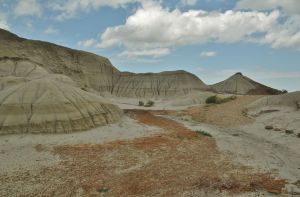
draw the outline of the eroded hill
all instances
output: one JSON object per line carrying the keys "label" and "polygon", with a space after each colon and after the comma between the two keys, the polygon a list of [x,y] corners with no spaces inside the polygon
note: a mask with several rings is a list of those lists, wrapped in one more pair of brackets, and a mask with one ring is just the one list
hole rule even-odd
{"label": "eroded hill", "polygon": [[213,90],[219,93],[228,93],[232,94],[249,95],[274,95],[281,94],[282,92],[254,81],[241,73],[237,73],[225,80],[216,84],[210,86],[212,90]]}
{"label": "eroded hill", "polygon": [[99,92],[108,92],[123,97],[146,97],[182,95],[188,93],[192,90],[198,90],[203,89],[207,86],[202,81],[193,74],[183,71],[165,72],[161,73],[143,74],[138,74],[122,72],[115,68],[107,58],[83,51],[75,50],[46,42],[25,39],[18,36],[7,31],[0,29],[0,57],[13,57],[26,58],[37,63],[49,72],[57,74],[64,74],[74,80],[77,84],[83,88],[90,88]]}

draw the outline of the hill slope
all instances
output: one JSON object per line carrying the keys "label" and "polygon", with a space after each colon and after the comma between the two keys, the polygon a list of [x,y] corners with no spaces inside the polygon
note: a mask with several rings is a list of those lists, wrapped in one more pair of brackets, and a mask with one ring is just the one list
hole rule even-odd
{"label": "hill slope", "polygon": [[119,120],[122,115],[122,111],[117,107],[111,104],[105,99],[93,94],[83,91],[67,76],[58,74],[50,74],[36,63],[27,59],[17,58],[9,58],[0,58],[0,134],[17,133],[37,133],[44,132],[48,133],[71,132],[85,130],[99,126],[108,124]]}
{"label": "hill slope", "polygon": [[283,109],[283,110],[287,109],[292,110],[300,110],[300,91],[296,91],[298,92],[293,92],[285,94],[280,95],[276,95],[264,97],[246,106],[248,112],[252,112],[252,114],[259,114],[265,112],[279,111]]}
{"label": "hill slope", "polygon": [[51,73],[63,74],[73,79],[79,86],[92,88],[94,90],[100,92],[107,92],[124,97],[143,97],[166,96],[182,95],[187,93],[194,89],[197,90],[205,88],[206,86],[201,80],[192,74],[187,72],[170,72],[146,74],[123,73],[116,69],[107,58],[90,53],[71,49],[46,42],[25,39],[20,37],[5,30],[0,30],[0,57],[13,57],[26,58],[37,63]]}
{"label": "hill slope", "polygon": [[245,76],[241,73],[237,73],[225,80],[216,84],[210,86],[211,89],[219,93],[242,94],[240,95],[274,95],[281,94],[282,92],[259,83]]}
{"label": "hill slope", "polygon": [[166,71],[168,72],[154,73],[145,73],[141,74],[129,73],[121,73],[120,77],[113,90],[113,94],[118,96],[129,97],[167,97],[183,95],[187,94],[195,90],[202,90],[206,89],[206,86],[199,78],[192,74],[185,71]]}
{"label": "hill slope", "polygon": [[118,76],[119,72],[111,63],[107,58],[95,55],[91,53],[71,49],[46,42],[23,39],[7,31],[0,29],[0,57],[15,57],[26,58],[37,63],[49,72],[51,73],[62,74],[69,76],[82,87],[88,86],[97,91],[106,91],[110,92],[111,90],[116,76]]}

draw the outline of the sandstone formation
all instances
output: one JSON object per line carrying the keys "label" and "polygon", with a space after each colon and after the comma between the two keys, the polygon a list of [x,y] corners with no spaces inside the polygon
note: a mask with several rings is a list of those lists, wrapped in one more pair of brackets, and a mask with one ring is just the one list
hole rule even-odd
{"label": "sandstone formation", "polygon": [[216,84],[210,86],[211,89],[219,93],[239,94],[242,95],[274,95],[281,94],[282,92],[278,90],[268,87],[262,84],[256,82],[240,73],[237,73],[225,80]]}
{"label": "sandstone formation", "polygon": [[6,57],[0,59],[0,134],[19,133],[38,133],[42,132],[49,133],[67,132],[80,131],[115,122],[121,118],[122,114],[120,109],[101,97],[82,90],[67,76],[56,74],[50,74],[38,64],[27,59],[17,58],[10,58]]}

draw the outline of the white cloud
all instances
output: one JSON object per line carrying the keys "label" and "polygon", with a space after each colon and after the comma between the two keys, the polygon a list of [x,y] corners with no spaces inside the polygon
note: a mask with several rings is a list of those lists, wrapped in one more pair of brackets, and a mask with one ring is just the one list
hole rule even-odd
{"label": "white cloud", "polygon": [[269,30],[264,36],[257,38],[252,38],[250,41],[256,42],[264,44],[270,44],[272,48],[276,49],[287,48],[300,51],[300,15],[293,15],[289,17],[284,21],[280,23],[279,22],[271,28]]}
{"label": "white cloud", "polygon": [[47,29],[43,32],[46,34],[57,34],[58,33],[58,29],[55,28],[51,26],[47,27]]}
{"label": "white cloud", "polygon": [[118,55],[121,57],[124,57],[128,59],[139,59],[141,57],[150,57],[157,58],[170,54],[170,50],[167,48],[159,48],[155,49],[142,50],[130,51],[125,51]]}
{"label": "white cloud", "polygon": [[116,8],[123,7],[129,4],[130,3],[142,2],[146,2],[148,0],[66,0],[64,1],[59,1],[51,4],[52,9],[53,9],[57,11],[61,13],[56,17],[56,19],[61,21],[75,17],[78,13],[83,12],[87,12],[91,10],[96,10],[104,6]]}
{"label": "white cloud", "polygon": [[236,9],[245,9],[264,10],[272,10],[280,8],[286,13],[289,14],[300,14],[300,5],[299,0],[239,0],[236,5]]}
{"label": "white cloud", "polygon": [[196,3],[199,1],[197,0],[181,0],[181,4],[185,6],[186,5],[192,6],[197,4]]}
{"label": "white cloud", "polygon": [[37,0],[19,0],[14,10],[14,12],[17,17],[22,16],[41,16],[42,14],[42,8],[40,4]]}
{"label": "white cloud", "polygon": [[97,42],[95,39],[86,39],[88,40],[79,41],[77,44],[81,47],[87,48],[95,46]]}
{"label": "white cloud", "polygon": [[277,49],[284,48],[289,48],[294,49],[300,51],[300,5],[299,0],[263,0],[265,1],[259,0],[241,0],[236,4],[236,9],[245,9],[264,10],[268,10],[281,9],[283,13],[285,13],[287,17],[286,19],[282,18],[281,21],[277,23],[277,25],[272,27],[266,34],[266,35],[261,38],[252,39],[252,41],[261,43],[266,44],[270,44],[273,48]]}
{"label": "white cloud", "polygon": [[5,15],[0,13],[0,28],[2,29],[9,30],[10,28],[5,16]]}
{"label": "white cloud", "polygon": [[213,57],[217,55],[218,54],[214,51],[205,51],[201,52],[200,56],[203,57]]}
{"label": "white cloud", "polygon": [[277,11],[266,13],[254,11],[244,12],[239,11],[213,12],[208,12],[200,10],[191,10],[184,13],[177,9],[172,11],[163,8],[159,5],[151,4],[142,7],[127,19],[125,24],[119,26],[107,28],[105,32],[101,36],[101,41],[98,46],[104,48],[118,46],[124,46],[129,50],[148,50],[158,48],[170,48],[184,45],[205,43],[210,41],[217,42],[227,42],[231,43],[243,40],[255,33],[261,32],[265,33],[276,24],[280,13]]}

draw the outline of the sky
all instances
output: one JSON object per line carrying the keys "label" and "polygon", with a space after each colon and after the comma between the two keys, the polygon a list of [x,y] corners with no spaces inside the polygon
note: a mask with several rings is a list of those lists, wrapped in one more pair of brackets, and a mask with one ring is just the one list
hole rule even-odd
{"label": "sky", "polygon": [[158,72],[168,70],[185,70],[195,74],[207,84],[212,84],[223,80],[237,72],[241,72],[245,75],[257,81],[278,89],[286,89],[290,91],[300,90],[300,0],[47,0],[0,0],[0,28],[6,29],[22,37],[50,42],[76,49],[88,51],[109,58],[114,66],[122,71],[141,72]]}

